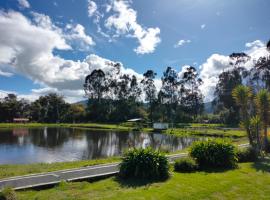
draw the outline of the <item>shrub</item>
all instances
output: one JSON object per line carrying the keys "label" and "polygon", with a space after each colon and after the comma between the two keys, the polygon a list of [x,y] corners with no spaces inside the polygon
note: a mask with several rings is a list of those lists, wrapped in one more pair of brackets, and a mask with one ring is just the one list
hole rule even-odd
{"label": "shrub", "polygon": [[140,148],[141,149],[132,149],[125,153],[122,159],[122,163],[120,165],[120,176],[124,178],[141,178],[150,180],[151,179],[164,179],[168,177],[169,173],[169,165],[168,160],[165,156],[165,155],[157,151],[152,150],[154,149],[148,148],[144,149]]}
{"label": "shrub", "polygon": [[4,188],[0,193],[0,200],[17,200],[17,197],[15,192],[12,188],[8,187],[6,188]]}
{"label": "shrub", "polygon": [[255,149],[251,147],[246,148],[238,149],[237,155],[238,159],[238,160],[240,163],[243,162],[253,162],[257,160],[258,159],[258,155]]}
{"label": "shrub", "polygon": [[192,172],[197,170],[198,168],[198,166],[195,160],[191,158],[182,158],[177,160],[176,159],[174,166],[174,170],[178,172]]}
{"label": "shrub", "polygon": [[201,168],[215,167],[220,168],[229,168],[236,167],[237,163],[237,152],[235,147],[229,142],[222,140],[210,140],[206,141],[200,141],[193,143],[190,150],[190,154],[197,162]]}

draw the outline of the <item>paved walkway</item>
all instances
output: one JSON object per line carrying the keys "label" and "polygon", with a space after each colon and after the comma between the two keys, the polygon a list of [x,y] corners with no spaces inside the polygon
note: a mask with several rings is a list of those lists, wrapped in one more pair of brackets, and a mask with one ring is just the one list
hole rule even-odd
{"label": "paved walkway", "polygon": [[[16,190],[36,187],[56,184],[62,181],[71,181],[87,179],[91,178],[100,177],[117,174],[119,171],[119,163],[112,163],[110,164],[105,164],[92,166],[73,169],[50,172],[46,173],[34,174],[22,176],[8,178],[4,179],[0,179],[0,190],[6,187],[11,187]],[[170,162],[178,158],[187,156],[186,152],[181,154],[176,154],[168,156]]]}
{"label": "paved walkway", "polygon": [[[0,179],[0,190],[6,187],[11,187],[16,190],[23,189],[32,188],[42,186],[53,185],[58,183],[62,181],[71,181],[87,179],[91,178],[100,177],[117,174],[119,171],[119,163],[112,163],[110,164],[105,164],[86,167],[72,169],[68,170],[64,170],[45,173],[35,174],[28,175],[8,178],[4,179]],[[182,153],[180,154],[175,154],[167,156],[170,162],[172,162],[177,159],[182,157],[186,157],[188,153]],[[248,144],[240,145],[240,147],[247,146]]]}

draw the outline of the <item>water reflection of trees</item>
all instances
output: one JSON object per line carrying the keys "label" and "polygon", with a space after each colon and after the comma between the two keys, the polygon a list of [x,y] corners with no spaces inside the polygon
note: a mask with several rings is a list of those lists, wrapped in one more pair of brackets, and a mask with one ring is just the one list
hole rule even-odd
{"label": "water reflection of trees", "polygon": [[36,145],[34,146],[53,148],[62,146],[65,142],[69,140],[71,130],[66,128],[44,128],[42,129],[30,129],[30,133],[29,135],[31,139],[32,144]]}
{"label": "water reflection of trees", "polygon": [[[12,132],[12,129],[2,130],[0,136],[0,144],[19,145],[32,145],[46,149],[54,149],[55,156],[62,155],[64,150],[66,152],[65,156],[66,161],[69,157],[69,152],[72,152],[73,156],[76,151],[79,159],[95,159],[105,157],[121,155],[126,149],[133,147],[143,147],[150,146],[155,149],[159,149],[171,151],[175,151],[180,150],[190,145],[196,139],[188,137],[177,137],[169,135],[132,132],[127,133],[123,132],[87,130],[83,129],[59,128],[34,128],[28,130],[28,134],[20,134],[23,133],[27,133],[27,131],[23,131],[17,130]],[[69,145],[76,141],[75,146]],[[86,144],[86,146],[81,146],[77,146],[81,144]]]}
{"label": "water reflection of trees", "polygon": [[116,156],[121,154],[129,148],[134,147],[145,147],[144,144],[149,144],[146,146],[150,146],[156,150],[161,149],[165,149],[171,151],[176,151],[185,148],[191,144],[197,138],[183,137],[178,137],[170,136],[162,134],[154,134],[138,133],[130,132],[127,134],[123,133],[111,132],[98,132],[92,133],[88,132],[86,136],[87,142],[87,148],[83,153],[83,159],[93,159],[112,156]]}

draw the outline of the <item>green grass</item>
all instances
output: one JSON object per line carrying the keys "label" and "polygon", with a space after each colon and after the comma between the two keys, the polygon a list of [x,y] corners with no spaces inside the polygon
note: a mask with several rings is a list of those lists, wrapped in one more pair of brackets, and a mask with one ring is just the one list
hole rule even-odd
{"label": "green grass", "polygon": [[120,161],[120,157],[111,157],[111,158],[92,160],[88,160],[78,161],[66,162],[46,163],[23,164],[14,165],[16,164],[8,165],[0,165],[0,179],[9,177],[16,176],[31,174],[46,172],[56,171],[59,170],[70,169],[74,168],[83,167],[100,164],[116,162]]}
{"label": "green grass", "polygon": [[176,128],[174,129],[169,129],[165,131],[164,132],[164,133],[169,134],[171,134],[179,136],[186,136],[190,135],[199,136],[218,137],[228,137],[237,138],[246,137],[246,132],[243,130],[224,130],[212,128],[195,129],[185,128]]}
{"label": "green grass", "polygon": [[26,200],[36,199],[43,200],[47,199],[54,200],[67,200],[106,199],[114,200],[123,199],[136,199],[140,200],[157,199],[182,199],[186,200],[213,199],[247,199],[251,200],[266,199],[270,199],[270,160],[258,163],[248,163],[240,164],[238,169],[226,171],[214,172],[177,173],[172,172],[171,178],[164,182],[154,183],[146,183],[142,181],[121,181],[115,177],[113,177],[91,183],[86,181],[82,182],[64,183],[64,182],[53,188],[39,191],[37,190],[29,190],[17,192],[19,199]]}

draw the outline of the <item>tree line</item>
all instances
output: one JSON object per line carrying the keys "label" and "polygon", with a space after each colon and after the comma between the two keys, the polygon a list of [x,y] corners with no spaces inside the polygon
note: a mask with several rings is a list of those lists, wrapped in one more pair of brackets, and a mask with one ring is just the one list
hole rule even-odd
{"label": "tree line", "polygon": [[85,92],[89,99],[88,101],[87,112],[91,121],[104,122],[120,122],[135,118],[141,118],[148,119],[150,122],[157,121],[176,122],[191,121],[203,112],[203,96],[199,88],[202,83],[195,68],[191,66],[187,66],[181,74],[171,67],[167,67],[161,78],[162,85],[159,91],[156,87],[155,81],[156,73],[152,70],[148,70],[143,74],[143,78],[139,81],[135,75],[130,75],[125,73],[121,73],[119,69],[120,65],[120,63],[112,64],[112,69],[109,73],[105,73],[102,69],[95,69],[86,77],[84,87]]}
{"label": "tree line", "polygon": [[30,102],[24,99],[18,99],[15,94],[9,94],[5,97],[0,100],[0,122],[13,122],[13,118],[27,118],[34,122],[49,123],[72,122],[81,122],[85,120],[85,109],[83,105],[77,104],[70,104],[64,101],[64,97],[54,93],[52,93],[47,95],[39,97],[36,101]]}

